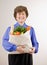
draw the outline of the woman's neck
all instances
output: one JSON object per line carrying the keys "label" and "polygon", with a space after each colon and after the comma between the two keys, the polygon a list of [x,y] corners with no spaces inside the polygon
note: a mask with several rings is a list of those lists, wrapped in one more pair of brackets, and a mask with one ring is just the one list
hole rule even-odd
{"label": "woman's neck", "polygon": [[18,22],[21,27],[22,25],[23,27],[24,23],[20,23]]}

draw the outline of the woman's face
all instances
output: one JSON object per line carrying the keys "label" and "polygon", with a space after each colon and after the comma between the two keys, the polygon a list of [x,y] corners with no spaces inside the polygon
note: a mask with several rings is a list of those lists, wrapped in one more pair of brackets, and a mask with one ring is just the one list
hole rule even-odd
{"label": "woman's face", "polygon": [[27,17],[26,18],[26,14],[23,10],[22,12],[18,12],[16,16],[16,18],[17,22],[21,25],[23,25]]}

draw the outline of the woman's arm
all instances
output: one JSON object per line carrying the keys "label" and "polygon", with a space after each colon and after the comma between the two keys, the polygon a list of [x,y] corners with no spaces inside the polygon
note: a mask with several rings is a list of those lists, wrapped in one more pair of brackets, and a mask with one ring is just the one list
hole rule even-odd
{"label": "woman's arm", "polygon": [[9,42],[9,37],[10,27],[8,27],[3,37],[2,46],[3,44],[4,49],[10,52],[12,51],[16,51],[17,46]]}
{"label": "woman's arm", "polygon": [[31,39],[32,45],[35,49],[35,52],[33,53],[37,53],[38,51],[38,47],[39,47],[36,37],[35,32],[33,27],[32,26],[30,31]]}

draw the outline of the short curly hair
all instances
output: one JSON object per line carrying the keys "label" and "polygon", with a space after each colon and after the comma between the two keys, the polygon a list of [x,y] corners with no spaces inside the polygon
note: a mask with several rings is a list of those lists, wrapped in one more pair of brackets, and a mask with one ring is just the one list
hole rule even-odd
{"label": "short curly hair", "polygon": [[14,10],[14,17],[16,20],[16,16],[18,12],[23,12],[23,10],[26,14],[26,17],[28,17],[28,11],[26,7],[24,6],[17,6]]}

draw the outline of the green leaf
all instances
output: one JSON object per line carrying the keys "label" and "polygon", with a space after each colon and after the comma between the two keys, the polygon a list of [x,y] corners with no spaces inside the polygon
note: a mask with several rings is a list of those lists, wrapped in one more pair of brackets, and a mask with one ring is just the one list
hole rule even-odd
{"label": "green leaf", "polygon": [[21,33],[21,32],[25,33],[26,32],[26,28],[22,26],[17,26],[19,27],[14,28],[14,32],[18,32],[17,31]]}

